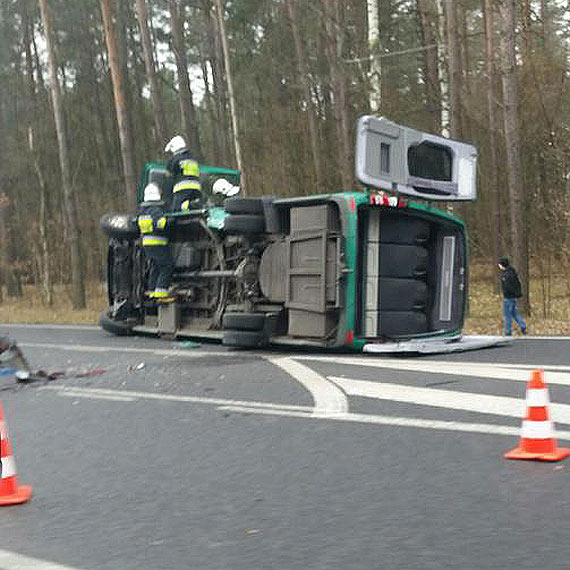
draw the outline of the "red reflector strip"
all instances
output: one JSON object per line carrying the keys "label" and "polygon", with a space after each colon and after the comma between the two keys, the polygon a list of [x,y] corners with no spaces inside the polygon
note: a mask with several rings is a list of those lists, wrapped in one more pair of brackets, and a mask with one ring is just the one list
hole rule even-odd
{"label": "red reflector strip", "polygon": [[356,210],[356,201],[354,198],[350,198],[348,199],[349,211],[351,212],[355,212]]}
{"label": "red reflector strip", "polygon": [[347,331],[346,332],[346,343],[348,344],[352,344],[353,342],[354,336],[354,332],[353,330],[349,330]]}

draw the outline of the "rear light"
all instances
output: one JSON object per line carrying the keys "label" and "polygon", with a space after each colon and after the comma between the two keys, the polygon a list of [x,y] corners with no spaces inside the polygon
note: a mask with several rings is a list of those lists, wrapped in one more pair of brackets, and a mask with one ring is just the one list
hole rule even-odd
{"label": "rear light", "polygon": [[383,192],[375,192],[369,194],[369,205],[378,206],[384,206],[398,208],[402,208],[407,207],[407,200],[404,199],[397,196],[390,195]]}

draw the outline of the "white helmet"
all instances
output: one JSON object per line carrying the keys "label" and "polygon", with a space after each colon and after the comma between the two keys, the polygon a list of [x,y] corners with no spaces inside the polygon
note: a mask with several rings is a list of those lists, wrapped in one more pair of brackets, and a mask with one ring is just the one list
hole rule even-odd
{"label": "white helmet", "polygon": [[159,186],[155,183],[149,183],[144,190],[144,202],[159,201],[161,200],[161,194]]}
{"label": "white helmet", "polygon": [[165,147],[165,152],[175,153],[180,151],[186,149],[187,147],[186,143],[183,137],[179,135],[176,135],[169,141]]}
{"label": "white helmet", "polygon": [[229,197],[234,196],[240,192],[240,187],[233,185],[224,178],[220,178],[213,183],[212,189],[215,194],[222,194]]}

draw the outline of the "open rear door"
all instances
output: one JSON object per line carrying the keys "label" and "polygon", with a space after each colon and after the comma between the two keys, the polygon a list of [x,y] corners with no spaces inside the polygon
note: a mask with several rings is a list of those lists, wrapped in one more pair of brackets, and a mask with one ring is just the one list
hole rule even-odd
{"label": "open rear door", "polygon": [[476,199],[476,171],[477,151],[472,145],[401,126],[383,117],[364,116],[358,121],[356,155],[356,176],[366,186],[430,200],[461,201],[471,201]]}

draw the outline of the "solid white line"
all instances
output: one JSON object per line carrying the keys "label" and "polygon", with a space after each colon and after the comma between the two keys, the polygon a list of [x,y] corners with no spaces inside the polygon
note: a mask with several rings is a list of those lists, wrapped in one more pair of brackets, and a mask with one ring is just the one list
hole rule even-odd
{"label": "solid white line", "polygon": [[98,399],[113,401],[131,402],[136,401],[136,398],[132,397],[97,394],[87,394],[77,391],[71,389],[63,391],[60,395],[66,397],[75,398]]}
{"label": "solid white line", "polygon": [[206,404],[218,406],[229,405],[241,405],[251,407],[285,409],[295,411],[301,411],[312,412],[314,407],[308,406],[284,405],[255,401],[246,401],[223,399],[174,395],[124,390],[101,389],[58,386],[49,385],[38,388],[40,390],[48,390],[57,392],[60,395],[66,395],[70,393],[74,396],[81,394],[87,397],[122,397],[132,399],[141,399],[190,403]]}
{"label": "solid white line", "polygon": [[[73,392],[100,393],[126,395],[131,395],[143,399],[158,400],[215,405],[220,410],[234,411],[243,413],[341,421],[366,424],[396,426],[438,430],[505,435],[520,435],[521,428],[516,427],[488,424],[449,421],[429,420],[391,416],[350,413],[316,413],[313,407],[305,406],[291,406],[252,401],[253,402],[193,397],[188,397],[140,392],[79,388],[68,389],[64,387],[46,386],[39,389],[54,391],[60,395],[67,391]],[[556,437],[570,441],[570,431],[555,431]]]}
{"label": "solid white line", "polygon": [[76,568],[26,556],[13,552],[0,549],[0,570],[80,570]]}
{"label": "solid white line", "polygon": [[[225,406],[220,408],[224,410],[259,415],[271,415],[312,419],[322,419],[336,421],[378,425],[419,428],[424,429],[488,434],[493,435],[503,435],[516,436],[520,435],[521,428],[489,424],[434,420],[426,420],[415,418],[408,418],[393,416],[361,414],[353,413],[319,416],[320,415],[282,410],[267,410],[237,406]],[[558,439],[570,441],[570,431],[556,431],[554,435]]]}
{"label": "solid white line", "polygon": [[[329,377],[329,379],[337,384],[349,395],[434,407],[510,417],[524,418],[526,407],[524,399],[429,388],[418,387],[380,382],[374,382],[337,377]],[[549,409],[553,420],[560,423],[570,424],[570,405],[562,404],[550,404]]]}
{"label": "solid white line", "polygon": [[43,343],[17,343],[21,348],[40,348],[79,352],[98,352],[105,353],[109,352],[126,353],[133,353],[160,356],[172,356],[188,358],[209,357],[217,357],[221,356],[230,357],[235,357],[235,353],[229,352],[216,352],[200,351],[192,349],[159,349],[126,347],[116,347],[85,345],[67,345]]}
{"label": "solid white line", "polygon": [[20,328],[43,329],[50,329],[73,330],[87,330],[91,331],[102,330],[100,326],[96,325],[77,325],[55,324],[34,324],[12,323],[0,323],[0,327]]}
{"label": "solid white line", "polygon": [[324,413],[328,414],[345,413],[348,411],[348,401],[344,393],[334,384],[308,367],[290,358],[267,358],[268,361],[284,370],[296,380],[311,393],[314,401],[314,409],[315,413]]}
{"label": "solid white line", "polygon": [[[392,369],[400,371],[408,371],[429,374],[442,374],[475,377],[483,379],[495,379],[522,382],[527,382],[530,378],[529,370],[540,368],[548,368],[547,366],[527,365],[524,368],[520,365],[511,367],[507,364],[467,363],[462,362],[436,361],[363,358],[338,358],[333,361],[336,365],[362,366],[371,368]],[[546,383],[570,386],[570,373],[547,371],[544,378]],[[326,362],[331,359],[315,356],[303,356],[299,359],[305,360]]]}

